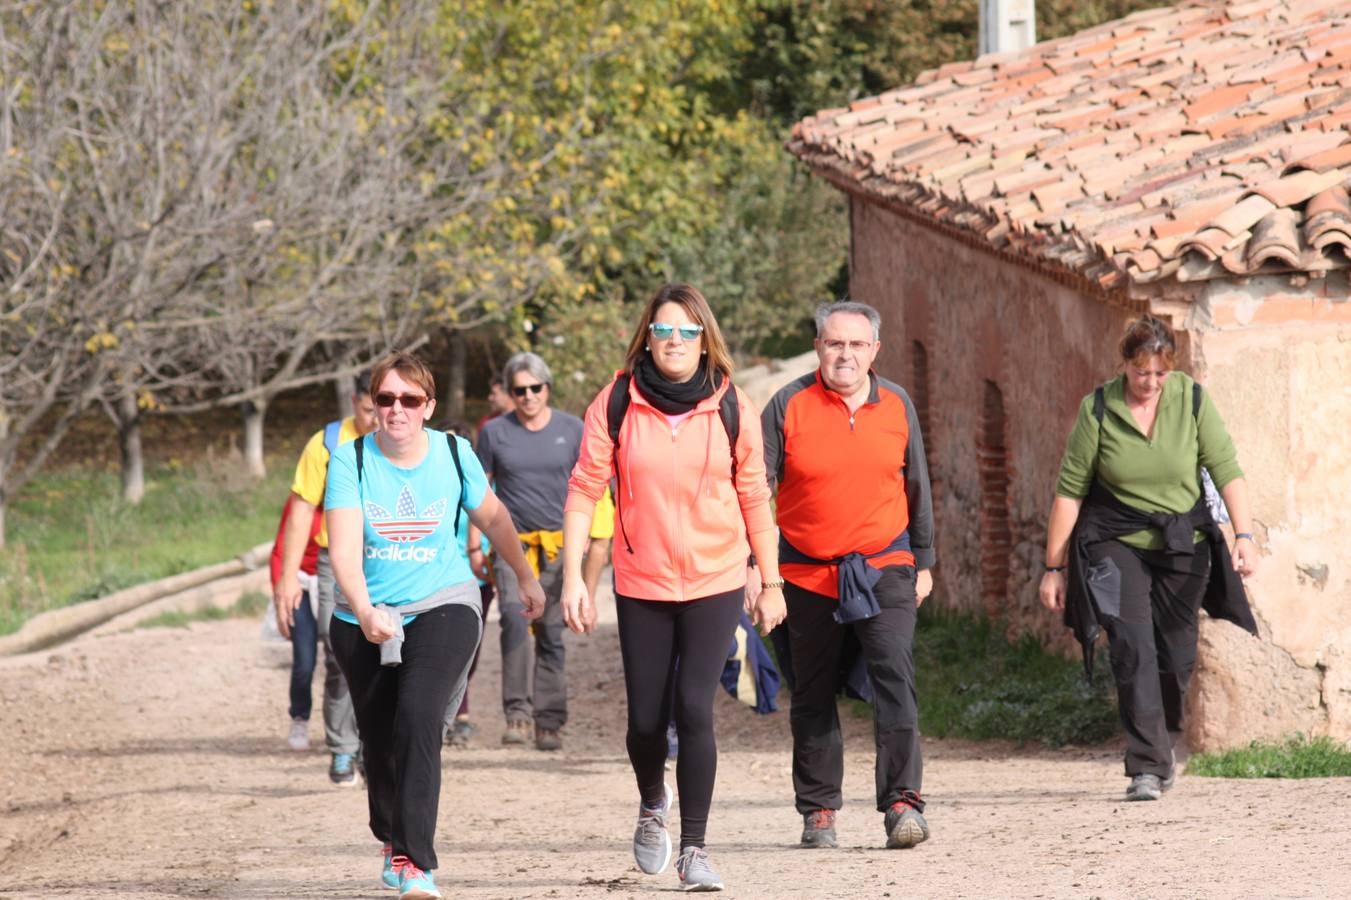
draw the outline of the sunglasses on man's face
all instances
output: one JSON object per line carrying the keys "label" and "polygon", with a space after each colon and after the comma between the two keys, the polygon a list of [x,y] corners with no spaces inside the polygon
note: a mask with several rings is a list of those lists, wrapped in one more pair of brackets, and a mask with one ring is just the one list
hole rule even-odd
{"label": "sunglasses on man's face", "polygon": [[653,323],[649,324],[649,330],[652,337],[658,340],[670,340],[677,331],[683,341],[696,341],[704,331],[703,326],[698,324],[684,324],[677,326],[666,323]]}
{"label": "sunglasses on man's face", "polygon": [[408,393],[402,394],[397,394],[382,392],[375,394],[374,400],[377,406],[383,408],[392,408],[397,400],[406,409],[419,409],[426,403],[427,397],[421,395]]}
{"label": "sunglasses on man's face", "polygon": [[538,395],[542,392],[546,385],[545,383],[535,383],[535,384],[515,386],[511,387],[511,393],[518,398],[524,398],[528,392]]}

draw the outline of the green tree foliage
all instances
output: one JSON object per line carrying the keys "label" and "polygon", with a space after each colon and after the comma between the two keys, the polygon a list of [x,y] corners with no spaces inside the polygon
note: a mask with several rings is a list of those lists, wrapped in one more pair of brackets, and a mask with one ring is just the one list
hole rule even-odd
{"label": "green tree foliage", "polygon": [[1038,0],[1036,10],[1038,39],[1043,41],[1072,34],[1115,19],[1122,18],[1138,11],[1173,5],[1163,0]]}
{"label": "green tree foliage", "polygon": [[[950,62],[975,58],[979,27],[979,0],[760,0],[754,11],[752,51],[743,56],[735,103],[749,106],[778,122],[788,122],[910,83],[923,71]],[[1168,5],[1158,0],[1037,0],[1037,38],[1045,42],[1147,8]]]}
{"label": "green tree foliage", "polygon": [[731,351],[742,360],[801,333],[816,304],[831,298],[831,284],[845,266],[848,242],[846,201],[839,192],[813,177],[781,148],[767,123],[761,139],[738,142],[726,158],[726,186],[710,209],[710,219],[696,239],[673,243],[668,249],[671,271],[699,273],[695,280],[711,301]]}
{"label": "green tree foliage", "polygon": [[581,300],[564,303],[551,309],[549,319],[537,330],[534,350],[547,362],[554,377],[552,399],[555,405],[580,415],[599,390],[622,365],[624,355],[639,311],[638,304],[619,302],[617,298],[609,302]]}
{"label": "green tree foliage", "polygon": [[583,338],[578,329],[599,318],[611,323],[626,318],[611,306],[641,301],[662,281],[684,280],[702,287],[725,325],[734,348],[742,352],[798,324],[838,272],[846,237],[836,193],[804,177],[781,149],[782,129],[731,104],[743,56],[751,51],[753,3],[693,1],[619,4],[603,0],[462,3],[446,7],[446,31],[470,92],[490,127],[462,138],[465,150],[486,161],[510,155],[525,160],[493,219],[459,222],[461,234],[478,242],[478,259],[497,259],[523,244],[556,248],[554,281],[537,290],[520,274],[506,280],[464,270],[458,290],[486,292],[499,312],[522,303],[520,316],[539,326],[533,334],[512,333],[569,371],[593,394],[619,361],[624,342]]}

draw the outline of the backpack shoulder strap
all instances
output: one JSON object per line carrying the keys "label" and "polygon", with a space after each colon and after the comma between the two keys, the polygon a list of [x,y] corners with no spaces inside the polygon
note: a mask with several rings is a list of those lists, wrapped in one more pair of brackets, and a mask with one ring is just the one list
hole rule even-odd
{"label": "backpack shoulder strap", "polygon": [[1104,386],[1100,385],[1095,388],[1093,406],[1093,415],[1098,423],[1098,443],[1094,453],[1093,468],[1095,472],[1101,447],[1102,425],[1105,412],[1105,393]]}
{"label": "backpack shoulder strap", "polygon": [[364,436],[358,436],[354,442],[354,448],[358,486],[359,490],[362,481],[364,458]]}
{"label": "backpack shoulder strap", "polygon": [[729,384],[720,401],[719,408],[719,414],[728,437],[731,456],[731,474],[734,481],[738,470],[736,448],[739,437],[740,427],[740,408],[735,386]]}
{"label": "backpack shoulder strap", "polygon": [[331,456],[338,446],[342,423],[341,419],[330,422],[325,426],[323,443],[330,456]]}
{"label": "backpack shoulder strap", "polygon": [[458,535],[461,516],[467,484],[458,448],[458,442],[453,434],[445,431],[451,457],[455,467],[460,489],[460,496],[455,515],[453,534]]}
{"label": "backpack shoulder strap", "polygon": [[1202,386],[1198,383],[1193,381],[1192,400],[1192,413],[1194,419],[1199,419],[1199,412],[1202,402]]}
{"label": "backpack shoulder strap", "polygon": [[612,391],[608,399],[607,408],[607,422],[609,435],[613,444],[618,447],[620,430],[631,401],[629,394],[629,385],[632,377],[626,372],[616,377]]}
{"label": "backpack shoulder strap", "polygon": [[607,404],[607,428],[613,447],[613,481],[612,494],[616,508],[615,517],[628,554],[635,553],[628,538],[620,507],[621,491],[619,481],[620,470],[618,457],[619,435],[622,423],[630,404],[629,387],[631,377],[629,373],[622,373],[616,377]]}

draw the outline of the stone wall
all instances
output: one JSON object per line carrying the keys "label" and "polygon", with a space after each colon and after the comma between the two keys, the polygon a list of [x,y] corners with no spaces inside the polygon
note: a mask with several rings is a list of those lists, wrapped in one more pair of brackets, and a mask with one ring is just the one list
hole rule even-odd
{"label": "stone wall", "polygon": [[1249,489],[1263,565],[1247,585],[1263,640],[1255,642],[1221,623],[1206,622],[1200,649],[1201,676],[1194,691],[1192,739],[1201,746],[1222,746],[1259,738],[1277,738],[1295,731],[1351,740],[1351,503],[1351,307],[1345,275],[1335,274],[1296,289],[1284,278],[1253,279],[1245,283],[1211,283],[1187,311],[1184,323],[1192,333],[1197,374],[1214,396],[1238,448]]}

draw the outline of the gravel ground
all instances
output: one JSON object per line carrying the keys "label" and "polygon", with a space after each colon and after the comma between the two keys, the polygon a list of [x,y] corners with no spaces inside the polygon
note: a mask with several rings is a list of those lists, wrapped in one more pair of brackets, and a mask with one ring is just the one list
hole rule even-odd
{"label": "gravel ground", "polygon": [[[50,651],[0,661],[0,897],[379,897],[377,845],[367,829],[363,790],[329,786],[317,712],[310,731],[317,749],[302,754],[286,750],[287,648],[260,643],[258,622],[236,620],[84,638]],[[1184,777],[1160,803],[1126,804],[1119,747],[1054,751],[926,739],[925,790],[933,839],[911,851],[884,851],[881,816],[872,809],[871,725],[843,708],[848,752],[840,850],[807,852],[795,848],[801,823],[792,806],[787,711],[760,718],[721,693],[716,703],[721,757],[709,838],[710,855],[727,882],[727,896],[750,898],[893,897],[1351,897],[1351,780],[1233,781]],[[571,718],[560,754],[498,745],[496,629],[492,623],[472,694],[479,731],[469,749],[445,750],[438,836],[442,892],[458,898],[637,897],[678,891],[676,875],[643,876],[628,851],[637,796],[623,747],[624,705],[614,625],[570,644]]]}

